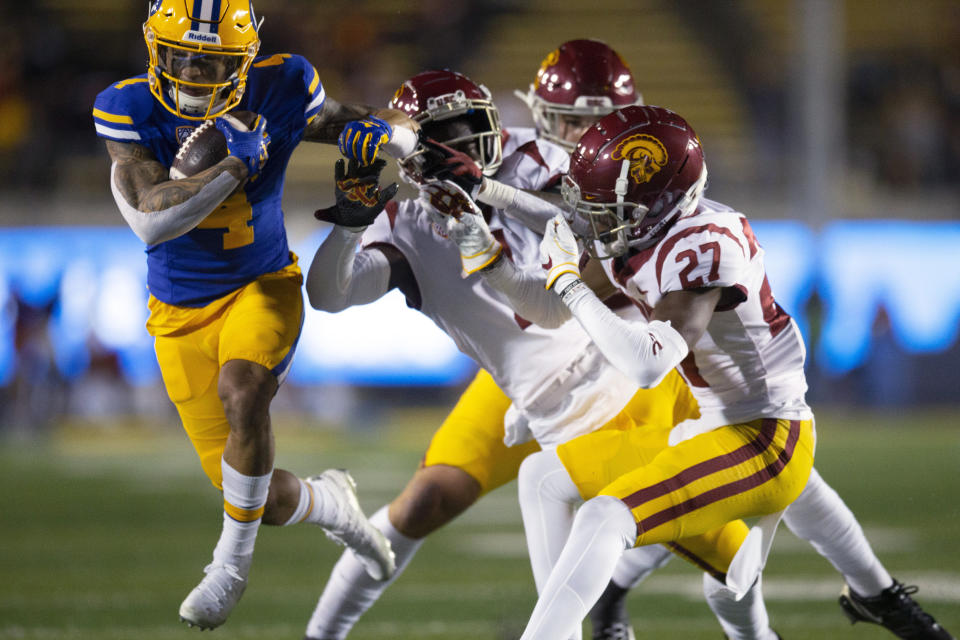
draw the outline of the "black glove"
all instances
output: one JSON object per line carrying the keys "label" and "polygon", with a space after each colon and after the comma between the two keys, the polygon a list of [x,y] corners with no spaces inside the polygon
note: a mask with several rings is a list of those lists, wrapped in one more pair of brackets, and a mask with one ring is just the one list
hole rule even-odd
{"label": "black glove", "polygon": [[399,187],[397,183],[393,183],[381,190],[379,186],[379,176],[386,164],[386,160],[378,159],[368,165],[361,165],[355,160],[350,160],[346,173],[343,159],[339,159],[335,164],[336,196],[336,204],[325,209],[317,210],[314,215],[317,219],[346,227],[355,231],[360,231],[373,222],[383,210],[389,200],[395,196]]}
{"label": "black glove", "polygon": [[425,137],[420,142],[424,149],[424,158],[422,172],[423,177],[429,179],[452,181],[467,193],[472,199],[476,199],[483,179],[482,171],[475,161],[467,154]]}

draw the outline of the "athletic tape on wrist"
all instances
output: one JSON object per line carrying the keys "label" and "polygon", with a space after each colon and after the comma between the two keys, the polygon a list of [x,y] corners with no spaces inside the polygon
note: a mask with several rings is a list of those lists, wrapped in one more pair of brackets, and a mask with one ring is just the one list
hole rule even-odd
{"label": "athletic tape on wrist", "polygon": [[483,187],[477,197],[477,201],[499,209],[505,209],[512,206],[516,194],[518,190],[514,187],[485,177],[482,183]]}

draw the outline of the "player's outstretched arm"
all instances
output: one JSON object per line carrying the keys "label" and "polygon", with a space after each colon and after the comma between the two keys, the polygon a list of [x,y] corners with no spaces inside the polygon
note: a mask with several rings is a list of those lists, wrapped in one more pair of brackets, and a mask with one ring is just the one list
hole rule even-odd
{"label": "player's outstretched arm", "polygon": [[[672,298],[669,311],[666,306],[661,316],[656,316],[649,322],[638,320],[627,321],[613,313],[581,279],[578,261],[579,249],[575,238],[563,216],[558,216],[546,227],[541,247],[541,254],[547,274],[547,285],[555,291],[610,363],[645,389],[656,386],[670,370],[679,364],[705,329],[710,317],[704,310],[711,312],[719,300],[720,292],[708,290],[698,297],[693,294]],[[683,335],[671,326],[671,321],[684,322]],[[688,312],[692,315],[690,319],[680,316]],[[674,294],[665,295],[664,300]],[[691,306],[684,311],[684,305]]]}
{"label": "player's outstretched arm", "polygon": [[563,214],[567,209],[559,193],[536,191],[516,188],[483,175],[481,170],[471,156],[428,138],[421,141],[428,161],[422,171],[424,177],[439,180],[450,180],[457,184],[475,200],[501,210],[508,216],[520,222],[536,233],[541,233],[547,222],[559,213]]}
{"label": "player's outstretched arm", "polygon": [[374,107],[360,104],[344,104],[340,103],[328,95],[316,116],[309,122],[304,130],[303,139],[308,141],[329,144],[337,144],[339,136],[346,124],[352,121],[361,119],[377,111]]}
{"label": "player's outstretched arm", "polygon": [[384,253],[375,249],[356,250],[363,233],[343,226],[335,226],[321,244],[314,256],[307,274],[306,287],[309,303],[313,308],[331,313],[341,311],[352,306],[366,304],[377,300],[389,291],[391,272],[390,264]]}
{"label": "player's outstretched arm", "polygon": [[[370,147],[366,164],[375,160],[381,147],[393,157],[403,157],[413,152],[416,148],[419,126],[403,112],[393,109],[379,109],[365,105],[353,103],[342,104],[327,95],[321,109],[304,130],[303,140],[329,144],[341,144],[341,136],[347,126],[360,123],[372,116],[383,123],[372,127],[370,133],[376,133],[377,137],[370,136],[368,146]],[[343,154],[348,158],[362,161],[362,137],[349,146],[358,150],[356,154]],[[355,131],[349,137],[353,143],[359,131]]]}
{"label": "player's outstretched arm", "polygon": [[[380,298],[395,285],[391,280],[395,259],[389,252],[372,247],[356,253],[356,248],[366,227],[374,221],[397,191],[396,182],[381,190],[379,186],[379,176],[386,163],[383,159],[365,167],[352,160],[347,167],[341,158],[335,165],[335,205],[315,212],[315,217],[335,225],[316,253],[308,271],[306,286],[310,305],[322,311],[336,312],[355,305],[366,304]],[[405,261],[400,253],[399,259]]]}
{"label": "player's outstretched arm", "polygon": [[151,151],[141,144],[106,141],[107,149],[112,161],[111,174],[111,189],[121,214],[141,240],[150,245],[172,239],[192,229],[239,186],[247,175],[247,168],[241,159],[229,156],[215,165],[190,177],[179,180],[169,180],[168,169],[155,159]]}

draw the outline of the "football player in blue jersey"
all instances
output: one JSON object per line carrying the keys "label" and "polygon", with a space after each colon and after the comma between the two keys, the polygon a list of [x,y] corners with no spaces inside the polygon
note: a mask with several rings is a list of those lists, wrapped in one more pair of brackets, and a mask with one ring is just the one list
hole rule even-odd
{"label": "football player in blue jersey", "polygon": [[[302,325],[302,274],[287,244],[281,202],[284,173],[291,154],[301,140],[335,144],[340,138],[342,150],[377,172],[383,163],[374,163],[381,150],[402,158],[416,146],[416,125],[402,112],[340,103],[327,96],[313,66],[299,55],[281,54],[258,57],[260,24],[248,0],[153,0],[143,29],[150,60],[145,74],[114,83],[97,96],[93,111],[96,132],[104,139],[111,159],[111,190],[123,217],[147,246],[149,309],[148,331],[153,336],[165,386],[211,482],[224,493],[223,528],[204,578],[182,603],[179,616],[189,624],[211,629],[223,623],[245,589],[259,524],[287,525],[305,521],[321,526],[328,536],[352,549],[374,579],[387,579],[396,567],[389,543],[360,511],[352,478],[342,469],[303,479],[274,466],[274,441],[268,408],[290,365]],[[229,156],[183,180],[171,180],[169,171],[181,143],[206,119],[224,133]],[[234,108],[259,114],[250,130],[226,115]],[[385,191],[369,205],[382,209],[391,194]]]}

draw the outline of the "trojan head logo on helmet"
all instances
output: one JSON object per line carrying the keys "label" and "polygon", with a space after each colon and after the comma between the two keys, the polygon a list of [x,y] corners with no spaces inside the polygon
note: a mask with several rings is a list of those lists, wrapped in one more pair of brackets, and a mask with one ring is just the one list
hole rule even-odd
{"label": "trojan head logo on helmet", "polygon": [[630,164],[629,173],[631,178],[634,182],[641,183],[649,182],[656,174],[662,168],[667,164],[668,156],[665,146],[656,138],[646,134],[638,134],[622,141],[613,152],[612,159],[617,160],[628,160]]}
{"label": "trojan head logo on helmet", "polygon": [[239,103],[245,90],[247,74],[259,48],[258,25],[250,0],[153,0],[143,29],[149,55],[148,76],[151,92],[168,111],[188,120],[201,120],[226,113]]}
{"label": "trojan head logo on helmet", "polygon": [[591,253],[596,257],[605,258],[621,255],[629,249],[641,249],[652,244],[679,218],[695,211],[706,184],[707,172],[702,147],[696,134],[686,121],[674,112],[654,106],[631,106],[604,117],[584,134],[571,157],[570,168],[562,186],[563,197],[578,217],[587,223],[578,226],[591,229]]}
{"label": "trojan head logo on helmet", "polygon": [[[599,40],[579,39],[566,42],[546,56],[541,65],[534,82],[526,93],[515,92],[530,108],[536,126],[541,136],[572,151],[575,146],[574,140],[593,122],[619,108],[643,104],[642,96],[636,89],[631,71],[618,53]],[[567,135],[569,131],[575,131],[573,140]]]}
{"label": "trojan head logo on helmet", "polygon": [[[502,162],[502,138],[499,114],[488,89],[459,73],[448,70],[433,70],[420,73],[405,81],[396,92],[389,106],[402,111],[419,123],[425,136],[462,151],[473,157],[485,175],[494,175]],[[420,178],[419,167],[423,152],[422,148],[399,162],[406,177],[418,182]]]}

